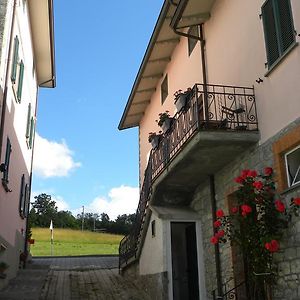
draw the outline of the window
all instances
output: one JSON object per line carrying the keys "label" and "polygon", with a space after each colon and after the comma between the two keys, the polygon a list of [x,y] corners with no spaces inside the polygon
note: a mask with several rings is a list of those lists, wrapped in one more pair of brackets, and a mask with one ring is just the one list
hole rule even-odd
{"label": "window", "polygon": [[17,73],[17,68],[18,62],[19,56],[18,58],[19,42],[17,35],[14,40],[14,48],[12,64],[11,76],[11,80],[14,85],[16,83]]}
{"label": "window", "polygon": [[156,233],[156,230],[155,221],[154,219],[151,223],[151,229],[152,237],[155,237]]}
{"label": "window", "polygon": [[7,193],[8,192],[10,191],[8,187],[9,179],[9,170],[10,158],[12,149],[11,144],[9,138],[7,138],[6,151],[5,157],[5,161],[2,165],[1,163],[1,171],[3,172],[2,183]]}
{"label": "window", "polygon": [[[192,38],[188,38],[188,55],[190,56],[198,41],[197,39]],[[198,26],[193,26],[189,28],[188,33],[188,34],[199,37],[199,33]]]}
{"label": "window", "polygon": [[299,146],[285,154],[285,161],[287,177],[288,185],[290,187],[298,183],[300,183],[300,146]]}
{"label": "window", "polygon": [[24,218],[25,204],[25,175],[23,174],[21,178],[20,196],[19,207],[19,212],[21,217]]}
{"label": "window", "polygon": [[168,76],[166,75],[161,85],[161,103],[163,104],[166,99],[168,95]]}
{"label": "window", "polygon": [[11,78],[11,79],[16,96],[17,102],[21,102],[23,84],[24,70],[24,64],[22,60],[19,63],[19,40],[17,35],[14,40],[14,46],[12,63]]}
{"label": "window", "polygon": [[30,129],[28,143],[29,148],[32,149],[33,145],[34,136],[35,132],[35,118],[32,116],[30,120]]}
{"label": "window", "polygon": [[35,129],[35,118],[32,116],[31,103],[29,103],[28,108],[27,117],[26,134],[25,133],[28,148],[30,148],[31,149],[33,145],[33,140]]}
{"label": "window", "polygon": [[262,14],[264,30],[266,48],[267,56],[267,64],[269,69],[288,51],[290,46],[295,43],[295,33],[291,9],[290,0],[267,0],[264,4],[262,8]]}

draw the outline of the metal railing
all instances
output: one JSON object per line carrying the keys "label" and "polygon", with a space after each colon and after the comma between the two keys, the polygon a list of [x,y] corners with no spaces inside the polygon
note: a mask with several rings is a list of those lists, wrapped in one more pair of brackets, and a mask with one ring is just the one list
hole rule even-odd
{"label": "metal railing", "polygon": [[256,109],[254,92],[254,88],[228,86],[195,84],[191,92],[185,109],[175,115],[170,129],[163,137],[158,147],[153,151],[152,160],[152,179],[154,179],[163,171],[165,167],[177,154],[191,137],[197,132],[201,130],[220,130],[235,131],[258,130],[257,114]]}
{"label": "metal railing", "polygon": [[233,131],[258,130],[257,116],[254,92],[254,88],[214,85],[195,84],[193,88],[187,96],[187,102],[185,108],[176,114],[172,119],[172,124],[169,130],[163,135],[157,148],[152,150],[149,159],[148,165],[145,171],[145,176],[136,213],[136,220],[132,232],[121,240],[119,248],[119,267],[128,262],[130,258],[136,257],[137,253],[140,234],[143,224],[150,193],[152,181],[162,172],[169,163],[198,131],[205,130],[220,130]]}

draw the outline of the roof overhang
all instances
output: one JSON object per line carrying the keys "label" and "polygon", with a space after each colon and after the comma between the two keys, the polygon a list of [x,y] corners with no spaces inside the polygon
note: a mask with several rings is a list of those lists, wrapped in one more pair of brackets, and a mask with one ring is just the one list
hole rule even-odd
{"label": "roof overhang", "polygon": [[203,23],[210,17],[210,12],[215,0],[180,0],[176,6],[170,4],[174,1],[165,0],[150,40],[132,89],[120,122],[118,128],[123,129],[138,126],[150,101],[159,81],[164,74],[167,65],[171,59],[172,54],[181,37],[175,31],[191,26]]}
{"label": "roof overhang", "polygon": [[31,27],[32,39],[34,54],[34,59],[36,67],[37,75],[37,82],[40,87],[48,87],[50,88],[55,87],[56,82],[55,77],[55,64],[54,41],[54,29],[53,6],[53,0],[28,0],[29,14]]}

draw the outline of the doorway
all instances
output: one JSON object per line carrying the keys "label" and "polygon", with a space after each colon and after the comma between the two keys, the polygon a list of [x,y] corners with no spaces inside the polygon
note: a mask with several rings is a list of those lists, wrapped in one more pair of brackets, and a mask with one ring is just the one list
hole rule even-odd
{"label": "doorway", "polygon": [[171,222],[171,241],[172,263],[173,298],[175,300],[195,300],[199,299],[199,284],[198,265],[197,248],[196,227],[195,222]]}

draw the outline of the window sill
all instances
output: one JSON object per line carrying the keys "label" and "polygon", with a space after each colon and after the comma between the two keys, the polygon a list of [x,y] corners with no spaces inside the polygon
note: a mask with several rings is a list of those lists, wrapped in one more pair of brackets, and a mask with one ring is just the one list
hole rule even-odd
{"label": "window sill", "polygon": [[266,77],[268,77],[278,65],[282,64],[281,63],[288,55],[294,48],[298,46],[298,42],[295,41],[285,52],[282,56],[277,59],[264,75]]}
{"label": "window sill", "polygon": [[285,195],[290,193],[294,191],[295,190],[299,189],[300,191],[300,183],[298,183],[294,185],[289,187],[280,193],[280,195]]}

